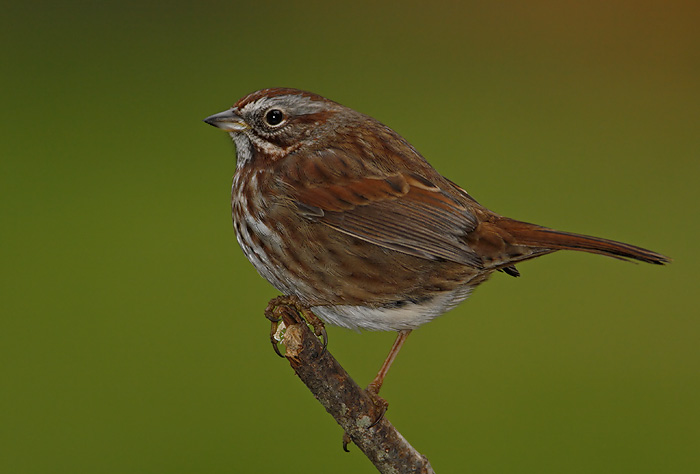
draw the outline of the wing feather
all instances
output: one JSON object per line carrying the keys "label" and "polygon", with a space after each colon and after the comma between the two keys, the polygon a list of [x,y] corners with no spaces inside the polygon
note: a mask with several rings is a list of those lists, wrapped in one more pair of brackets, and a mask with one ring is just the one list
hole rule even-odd
{"label": "wing feather", "polygon": [[481,268],[483,264],[480,258],[467,244],[466,234],[474,230],[478,223],[476,218],[465,205],[425,177],[412,173],[395,173],[390,176],[357,178],[353,180],[321,186],[317,183],[295,188],[295,200],[299,211],[306,217],[320,222],[338,231],[392,250],[431,260],[443,259]]}

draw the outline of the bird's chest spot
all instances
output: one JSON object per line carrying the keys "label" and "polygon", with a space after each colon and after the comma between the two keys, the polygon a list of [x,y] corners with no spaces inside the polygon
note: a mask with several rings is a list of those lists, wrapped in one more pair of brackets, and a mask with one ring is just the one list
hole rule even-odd
{"label": "bird's chest spot", "polygon": [[271,229],[269,221],[269,210],[270,204],[261,185],[258,173],[252,173],[246,178],[238,174],[234,179],[232,190],[232,216],[237,236],[243,247],[256,247],[277,244],[278,235]]}
{"label": "bird's chest spot", "polygon": [[270,219],[270,209],[272,204],[264,186],[264,177],[259,173],[237,173],[234,179],[232,189],[232,216],[237,240],[245,255],[261,275],[282,291],[286,286],[278,273],[280,257],[284,247],[280,233],[274,229],[273,223]]}

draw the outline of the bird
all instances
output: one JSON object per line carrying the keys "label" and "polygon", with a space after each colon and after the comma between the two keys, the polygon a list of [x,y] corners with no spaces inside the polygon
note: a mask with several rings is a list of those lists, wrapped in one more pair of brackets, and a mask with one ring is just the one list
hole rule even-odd
{"label": "bird", "polygon": [[[454,308],[497,271],[517,278],[520,274],[516,264],[561,250],[572,250],[661,265],[671,260],[659,253],[622,242],[557,230],[501,216],[480,204],[467,191],[439,173],[406,139],[380,121],[319,95],[292,88],[266,88],[245,95],[230,108],[203,121],[228,133],[236,147],[236,164],[231,197],[233,223],[238,244],[259,274],[287,297],[292,298],[328,324],[359,330],[397,331],[397,336],[388,356],[366,391],[377,396],[393,361],[411,331]],[[453,150],[463,160],[465,148]]]}

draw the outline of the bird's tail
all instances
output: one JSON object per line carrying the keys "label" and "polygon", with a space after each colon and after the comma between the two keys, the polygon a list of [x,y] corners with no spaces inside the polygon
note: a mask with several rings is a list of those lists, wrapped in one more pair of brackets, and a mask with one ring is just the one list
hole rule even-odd
{"label": "bird's tail", "polygon": [[630,259],[655,264],[662,265],[671,261],[671,259],[658,253],[640,247],[607,239],[554,230],[544,227],[507,218],[500,218],[496,224],[498,228],[510,235],[511,239],[509,243],[538,249],[561,250],[575,250],[604,255],[625,260]]}

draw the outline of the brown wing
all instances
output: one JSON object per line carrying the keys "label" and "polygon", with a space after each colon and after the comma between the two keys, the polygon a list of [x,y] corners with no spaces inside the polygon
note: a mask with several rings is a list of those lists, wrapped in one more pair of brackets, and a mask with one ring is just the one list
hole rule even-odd
{"label": "brown wing", "polygon": [[341,180],[341,184],[322,184],[317,182],[295,190],[295,201],[298,209],[306,217],[320,222],[336,230],[383,247],[410,255],[433,260],[443,259],[480,268],[484,267],[481,259],[466,243],[465,235],[476,228],[477,220],[467,207],[425,178],[415,173],[406,172],[376,177]]}

